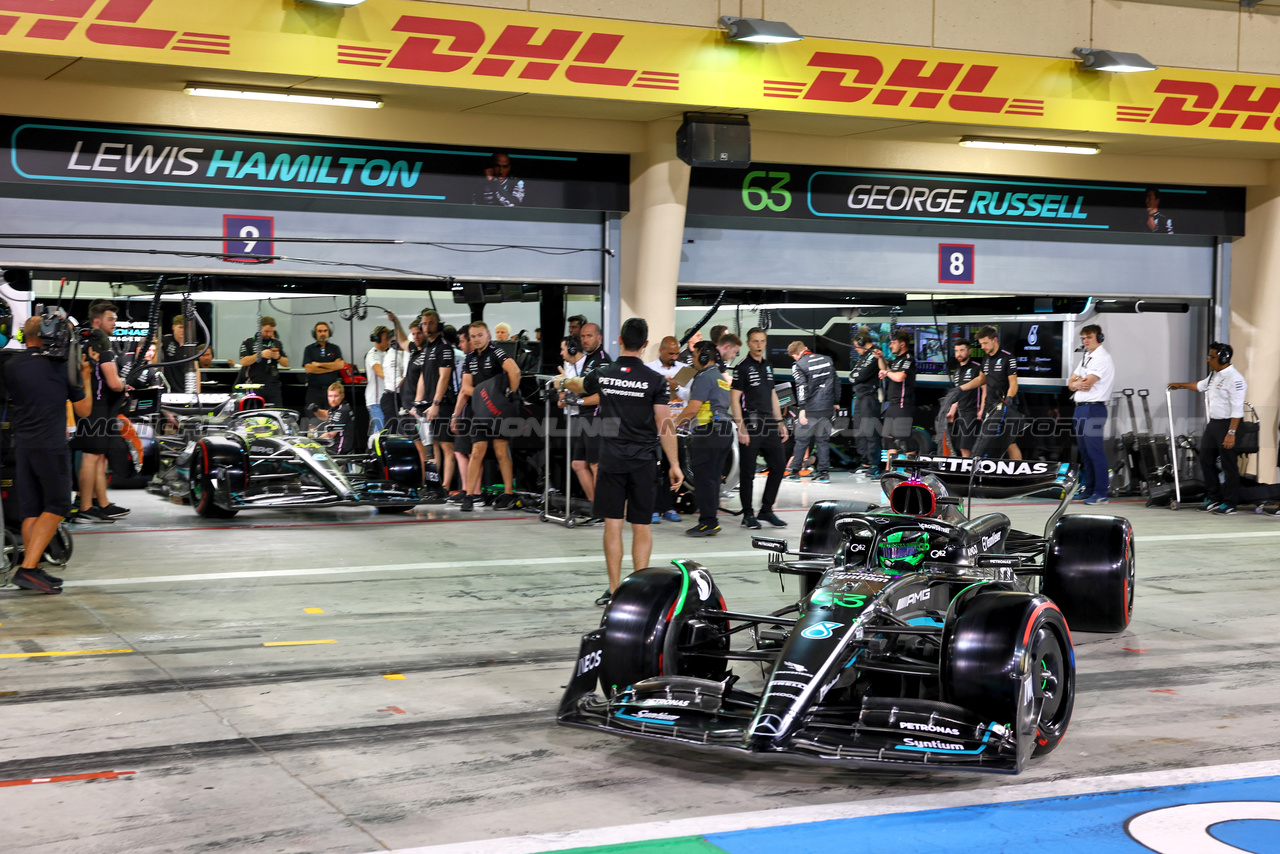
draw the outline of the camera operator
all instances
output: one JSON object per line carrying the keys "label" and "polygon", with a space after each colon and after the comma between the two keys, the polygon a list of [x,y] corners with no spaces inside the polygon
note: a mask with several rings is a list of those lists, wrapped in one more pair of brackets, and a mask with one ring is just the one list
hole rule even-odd
{"label": "camera operator", "polygon": [[703,341],[694,346],[694,367],[698,372],[690,383],[690,400],[674,421],[678,425],[695,422],[690,439],[690,457],[695,496],[699,511],[699,524],[686,531],[686,535],[697,537],[715,536],[721,530],[717,520],[725,462],[731,451],[734,434],[734,421],[730,411],[730,387],[717,364],[716,346],[711,341]]}
{"label": "camera operator", "polygon": [[[513,465],[510,455],[508,440],[500,436],[500,420],[486,413],[481,414],[472,403],[472,448],[468,466],[469,483],[460,508],[464,512],[472,512],[476,498],[480,497],[483,477],[483,461],[491,441],[504,484],[504,493],[494,503],[495,509],[507,509],[514,505],[513,482]],[[487,325],[480,320],[470,324],[470,338],[472,350],[464,362],[462,384],[452,418],[459,419],[477,388],[486,381],[505,373],[508,385],[506,390],[511,397],[518,394],[521,375],[515,361],[502,350],[493,346]]]}
{"label": "camera operator", "polygon": [[850,378],[854,397],[852,417],[856,449],[861,459],[855,472],[875,476],[880,470],[879,460],[881,424],[879,414],[878,388],[881,352],[874,344],[870,335],[866,331],[858,333],[854,341],[854,362],[850,372]]}
{"label": "camera operator", "polygon": [[56,534],[60,524],[70,511],[71,479],[71,460],[67,445],[66,405],[69,401],[77,418],[84,418],[90,415],[92,404],[82,388],[89,382],[93,367],[87,360],[80,364],[80,386],[71,383],[66,362],[45,356],[41,331],[42,317],[28,318],[22,329],[26,349],[11,357],[5,367],[4,376],[10,401],[9,415],[15,449],[15,487],[23,541],[23,561],[10,581],[19,587],[47,594],[61,593],[62,580],[45,572],[39,565],[45,550]]}
{"label": "camera operator", "polygon": [[80,524],[109,523],[129,514],[130,510],[111,503],[107,495],[107,457],[112,439],[119,438],[120,430],[116,417],[125,400],[125,385],[107,333],[103,327],[91,329],[84,341],[84,358],[90,365],[89,398],[91,402],[91,414],[78,420],[76,434],[70,446],[83,454],[79,474],[79,508],[71,520]]}
{"label": "camera operator", "polygon": [[[556,386],[580,394],[599,395],[602,419],[613,428],[602,442],[594,513],[604,519],[604,550],[610,588],[595,603],[607,606],[620,581],[623,546],[622,531],[624,519],[631,523],[633,570],[648,567],[652,544],[651,520],[654,509],[657,484],[653,476],[659,441],[670,459],[676,459],[677,446],[670,420],[668,381],[644,365],[639,357],[647,345],[648,325],[642,318],[630,318],[622,324],[619,338],[620,358],[581,378],[557,377]],[[678,489],[684,478],[678,466],[671,467],[671,490]]]}
{"label": "camera operator", "polygon": [[[1208,377],[1197,382],[1169,383],[1169,388],[1207,392],[1208,423],[1199,445],[1200,466],[1207,493],[1205,500],[1199,509],[1219,515],[1234,515],[1239,498],[1240,482],[1235,446],[1237,431],[1243,418],[1247,384],[1241,373],[1231,365],[1234,350],[1230,345],[1214,341],[1209,346],[1207,362],[1210,373]],[[1218,477],[1216,462],[1221,462],[1222,482]]]}
{"label": "camera operator", "polygon": [[[740,493],[743,509],[742,527],[760,529],[762,521],[781,528],[787,524],[774,514],[773,507],[781,484],[786,462],[783,447],[787,439],[787,431],[782,422],[781,407],[775,390],[772,368],[765,357],[767,332],[758,326],[747,332],[748,355],[735,367],[731,390],[731,404],[739,443]],[[768,467],[768,474],[759,512],[752,513],[752,491],[757,456],[763,456]]]}
{"label": "camera operator", "polygon": [[279,369],[289,367],[289,358],[285,352],[281,341],[275,337],[277,323],[273,317],[263,315],[259,320],[257,334],[243,341],[240,350],[240,364],[244,370],[244,379],[246,383],[259,385],[258,393],[270,407],[283,407],[283,397]]}

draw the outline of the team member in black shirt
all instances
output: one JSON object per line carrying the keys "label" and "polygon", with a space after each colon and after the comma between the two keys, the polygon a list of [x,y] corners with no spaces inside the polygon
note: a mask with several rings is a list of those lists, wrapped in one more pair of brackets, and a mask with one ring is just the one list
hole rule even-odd
{"label": "team member in black shirt", "polygon": [[508,391],[514,396],[518,391],[521,375],[515,361],[502,350],[492,346],[488,326],[479,320],[470,324],[470,340],[473,348],[464,361],[462,383],[453,417],[457,422],[468,403],[472,403],[472,448],[468,466],[468,485],[460,509],[469,513],[473,508],[475,499],[480,495],[484,456],[492,442],[504,485],[504,493],[494,504],[495,509],[506,509],[514,505],[513,484],[513,468],[508,441],[499,434],[500,423],[497,419],[479,412],[471,399],[475,390],[484,382],[505,373],[509,384]]}
{"label": "team member in black shirt", "polygon": [[961,457],[970,457],[975,443],[978,425],[977,410],[981,394],[978,380],[982,372],[980,366],[970,358],[971,350],[969,341],[957,341],[954,345],[955,362],[950,373],[950,378],[957,395],[947,414],[949,439],[952,449],[958,450]]}
{"label": "team member in black shirt", "polygon": [[245,383],[260,385],[258,392],[270,407],[283,407],[283,400],[279,368],[289,368],[289,358],[285,352],[281,341],[275,337],[276,327],[275,318],[264,316],[259,319],[258,334],[243,341],[240,350],[240,365],[245,368]]}
{"label": "team member in black shirt", "polygon": [[854,473],[873,475],[879,470],[879,458],[881,425],[879,415],[878,386],[881,354],[874,346],[872,337],[865,332],[859,332],[854,341],[854,358],[850,376],[854,396],[852,418],[856,450],[862,460]]}
{"label": "team member in black shirt", "polygon": [[[648,567],[652,544],[651,522],[657,487],[653,474],[659,441],[669,459],[676,460],[678,452],[670,417],[667,380],[644,364],[639,356],[647,346],[648,325],[642,318],[631,318],[623,323],[619,339],[620,353],[618,360],[585,376],[571,378],[559,377],[556,384],[580,395],[599,395],[602,420],[611,428],[603,432],[593,512],[605,520],[604,547],[610,589],[596,601],[600,605],[608,604],[620,580],[623,545],[622,528],[624,519],[631,523],[633,569]],[[678,465],[671,465],[671,490],[677,490],[684,479]]]}
{"label": "team member in black shirt", "polygon": [[[185,341],[185,318],[180,313],[171,320],[171,334],[163,336],[161,343],[161,361],[166,363],[175,362],[187,355],[184,349]],[[169,392],[183,393],[188,391],[186,378],[189,371],[195,374],[195,383],[190,393],[198,393],[200,389],[199,368],[195,362],[177,365],[167,364],[161,369]]]}
{"label": "team member in black shirt", "polygon": [[41,317],[30,317],[24,325],[23,336],[27,349],[10,357],[5,367],[4,377],[11,405],[9,411],[15,454],[15,487],[24,547],[24,561],[11,580],[19,587],[49,594],[61,593],[62,580],[39,569],[40,560],[62,521],[70,512],[71,480],[71,462],[66,439],[66,404],[70,401],[77,417],[84,418],[90,414],[91,402],[82,389],[89,383],[93,367],[86,359],[80,367],[81,385],[71,384],[66,363],[45,357],[40,333]]}
{"label": "team member in black shirt", "polygon": [[1018,394],[1018,386],[1016,357],[1000,348],[998,333],[994,327],[986,326],[978,331],[977,338],[984,355],[981,361],[981,376],[977,379],[983,390],[977,414],[980,424],[979,436],[972,453],[974,457],[985,457],[994,452],[998,453],[1007,448],[1009,459],[1022,460],[1022,454],[1014,439],[1012,429],[1016,420],[1016,413],[1012,408],[1013,398]]}
{"label": "team member in black shirt", "polygon": [[[580,401],[577,419],[577,431],[580,436],[579,441],[574,446],[574,458],[572,466],[589,497],[594,494],[594,482],[598,467],[600,445],[599,428],[596,419],[599,414],[599,401],[593,396],[589,395]],[[580,340],[585,355],[578,366],[578,375],[583,377],[611,362],[611,358],[604,349],[601,327],[593,322],[581,325]],[[599,517],[591,519],[588,524],[599,522]]]}
{"label": "team member in black shirt", "polygon": [[304,370],[307,375],[306,403],[308,407],[312,404],[322,408],[326,404],[329,387],[336,382],[340,382],[339,370],[346,365],[339,347],[331,342],[331,328],[327,322],[321,321],[315,324],[311,333],[314,343],[307,345],[304,350]]}
{"label": "team member in black shirt", "polygon": [[885,360],[879,376],[887,380],[883,443],[892,463],[893,457],[900,451],[905,453],[911,450],[910,440],[914,413],[914,388],[916,369],[912,353],[912,337],[908,331],[900,329],[891,335],[890,348],[893,359]]}
{"label": "team member in black shirt", "polygon": [[347,454],[354,453],[355,446],[354,435],[354,416],[350,405],[344,402],[345,390],[341,382],[333,382],[326,391],[328,409],[317,410],[315,415],[325,421],[317,427],[319,436],[334,441],[333,450],[335,454]]}
{"label": "team member in black shirt", "polygon": [[454,468],[454,444],[448,416],[441,417],[442,407],[451,406],[455,401],[450,385],[455,363],[453,347],[441,330],[439,314],[433,309],[425,309],[419,322],[426,338],[419,353],[421,364],[418,382],[414,392],[416,401],[427,401],[426,419],[428,419],[434,460],[441,475],[441,485],[446,491],[452,480]]}
{"label": "team member in black shirt", "polygon": [[[731,406],[739,444],[740,494],[743,510],[742,526],[750,528],[760,528],[763,521],[780,528],[786,524],[774,514],[773,508],[783,476],[786,462],[783,446],[787,439],[787,431],[782,422],[781,409],[774,385],[773,371],[765,356],[767,333],[757,326],[747,332],[748,355],[735,367],[731,390]],[[759,512],[752,512],[752,492],[757,456],[763,456],[768,467],[768,474]]]}

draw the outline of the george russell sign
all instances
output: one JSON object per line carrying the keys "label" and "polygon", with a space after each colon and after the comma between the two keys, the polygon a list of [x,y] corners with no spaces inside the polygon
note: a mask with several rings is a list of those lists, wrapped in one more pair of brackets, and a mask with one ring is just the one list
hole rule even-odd
{"label": "george russell sign", "polygon": [[1172,186],[1041,180],[1013,177],[941,174],[752,163],[750,170],[693,169],[688,199],[689,215],[768,217],[939,224],[969,226],[993,225],[1093,232],[1236,236],[1244,235],[1245,188]]}
{"label": "george russell sign", "polygon": [[0,0],[0,51],[318,78],[626,101],[974,124],[996,127],[1073,130],[1221,140],[1280,141],[1280,84],[1274,76],[1184,69],[1105,77],[1083,70],[1073,59],[1017,56],[813,38],[767,47],[727,43],[720,29],[673,26],[406,0],[381,0],[339,10],[291,2],[265,3],[260,0]]}
{"label": "george russell sign", "polygon": [[[162,128],[0,118],[0,136],[7,150],[0,152],[0,182],[222,191],[497,206],[589,210],[627,210],[630,160],[627,156],[377,143],[361,140],[308,138],[280,135],[193,132]],[[499,160],[509,163],[510,169],[494,169]]]}

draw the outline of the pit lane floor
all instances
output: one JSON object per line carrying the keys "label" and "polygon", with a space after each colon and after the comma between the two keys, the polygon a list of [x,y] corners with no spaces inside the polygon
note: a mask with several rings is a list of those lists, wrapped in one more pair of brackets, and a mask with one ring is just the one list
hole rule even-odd
{"label": "pit lane floor", "polygon": [[[600,620],[592,601],[605,587],[598,528],[567,530],[518,511],[419,508],[411,517],[378,516],[359,508],[287,513],[260,511],[213,525],[151,495],[121,492],[112,497],[135,511],[115,526],[76,527],[76,555],[62,596],[38,596],[11,587],[0,590],[0,821],[7,852],[369,851],[455,844],[454,851],[512,850],[502,838],[543,834],[529,851],[582,847],[583,840],[546,834],[798,808],[841,810],[852,804],[953,804],[956,797],[1022,801],[1119,775],[1280,761],[1280,662],[1277,652],[1280,520],[1243,513],[1226,519],[1115,502],[1104,509],[1132,518],[1139,537],[1135,623],[1121,636],[1076,634],[1079,690],[1071,731],[1059,749],[1016,778],[948,773],[883,774],[723,760],[554,726],[553,714],[581,635]],[[785,605],[795,588],[784,594],[735,519],[722,516],[722,535],[697,541],[669,522],[655,528],[654,560],[691,555],[710,567],[731,608],[762,612]],[[785,484],[778,506],[795,541],[808,503],[823,497],[875,498],[875,484],[836,474],[831,485]],[[1010,514],[1018,527],[1038,532],[1049,509],[1043,502],[978,502]]]}

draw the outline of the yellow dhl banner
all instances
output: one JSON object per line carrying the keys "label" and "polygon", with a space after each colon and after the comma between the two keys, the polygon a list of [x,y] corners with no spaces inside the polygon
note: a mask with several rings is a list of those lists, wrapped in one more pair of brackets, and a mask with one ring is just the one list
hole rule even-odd
{"label": "yellow dhl banner", "polygon": [[1280,77],[1169,69],[1137,74],[1082,72],[1075,61],[812,39],[781,45],[728,44],[721,31],[394,0],[378,0],[343,10],[243,0],[0,0],[0,50],[442,87],[664,103],[1076,131],[1098,131],[1229,140],[1280,141]]}

